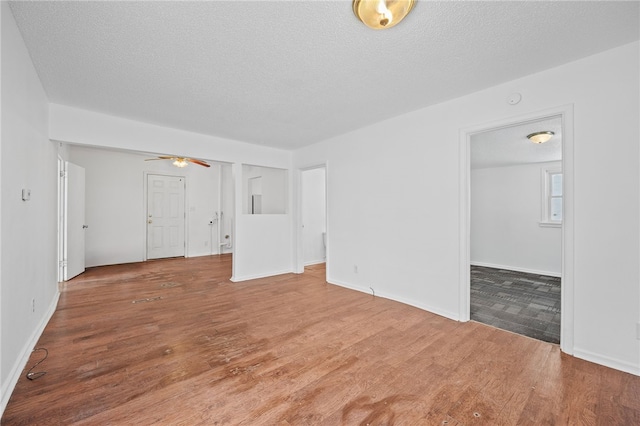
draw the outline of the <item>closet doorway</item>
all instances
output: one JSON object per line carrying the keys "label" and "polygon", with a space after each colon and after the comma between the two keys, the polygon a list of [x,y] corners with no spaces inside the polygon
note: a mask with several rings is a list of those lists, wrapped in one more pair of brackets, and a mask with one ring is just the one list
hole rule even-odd
{"label": "closet doorway", "polygon": [[326,191],[326,168],[323,166],[314,168],[302,170],[300,175],[301,191],[301,237],[302,261],[305,273],[311,273],[321,275],[326,279],[327,245],[327,214]]}

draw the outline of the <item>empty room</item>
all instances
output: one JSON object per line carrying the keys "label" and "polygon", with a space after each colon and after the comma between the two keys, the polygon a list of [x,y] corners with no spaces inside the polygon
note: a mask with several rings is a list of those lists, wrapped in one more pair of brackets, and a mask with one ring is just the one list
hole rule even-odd
{"label": "empty room", "polygon": [[341,424],[345,425],[582,424],[640,424],[640,1],[524,2],[390,0],[296,1],[0,1],[0,412],[2,425],[34,424]]}
{"label": "empty room", "polygon": [[470,139],[470,213],[471,319],[551,343],[560,343],[561,310],[562,234],[562,151],[563,124],[561,116],[519,123],[475,134]]}

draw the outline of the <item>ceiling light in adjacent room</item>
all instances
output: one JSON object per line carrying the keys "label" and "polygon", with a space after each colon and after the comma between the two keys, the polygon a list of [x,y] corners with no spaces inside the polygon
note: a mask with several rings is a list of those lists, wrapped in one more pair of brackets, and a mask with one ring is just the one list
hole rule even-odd
{"label": "ceiling light in adjacent room", "polygon": [[353,10],[355,15],[367,26],[373,29],[383,29],[392,27],[401,21],[412,9],[416,0],[353,0]]}
{"label": "ceiling light in adjacent room", "polygon": [[174,165],[181,168],[185,167],[189,164],[188,163],[185,158],[176,158],[172,165]]}
{"label": "ceiling light in adjacent room", "polygon": [[192,158],[171,156],[158,156],[157,158],[153,158],[145,159],[145,161],[149,161],[166,160],[171,161],[174,166],[182,168],[187,166],[189,162],[205,167],[211,167],[206,161]]}
{"label": "ceiling light in adjacent room", "polygon": [[527,138],[534,143],[539,144],[545,143],[551,139],[555,133],[551,131],[540,131],[542,132],[537,132],[527,135]]}

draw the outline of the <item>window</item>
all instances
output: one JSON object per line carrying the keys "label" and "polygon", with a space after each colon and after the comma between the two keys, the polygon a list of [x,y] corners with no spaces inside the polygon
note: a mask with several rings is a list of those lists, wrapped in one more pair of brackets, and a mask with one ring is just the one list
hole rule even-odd
{"label": "window", "polygon": [[563,217],[563,175],[561,169],[543,169],[542,178],[542,192],[543,196],[542,203],[542,214],[540,226],[561,226]]}

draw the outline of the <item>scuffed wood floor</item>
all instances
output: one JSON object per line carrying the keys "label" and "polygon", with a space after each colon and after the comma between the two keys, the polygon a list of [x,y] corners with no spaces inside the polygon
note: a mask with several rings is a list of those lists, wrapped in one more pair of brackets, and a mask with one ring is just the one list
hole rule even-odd
{"label": "scuffed wood floor", "polygon": [[[187,259],[176,259],[94,268],[64,285],[59,306],[37,345],[49,349],[49,358],[34,370],[48,373],[33,382],[21,377],[2,417],[3,425],[71,424],[282,425],[326,424],[331,425],[435,425],[484,424],[497,425],[640,424],[640,378],[560,354],[559,347],[472,322],[460,323],[402,304],[324,283],[324,266],[310,267],[304,275],[291,274],[240,283],[230,283],[231,257],[227,255]],[[40,352],[32,354],[28,367],[40,358]]]}

